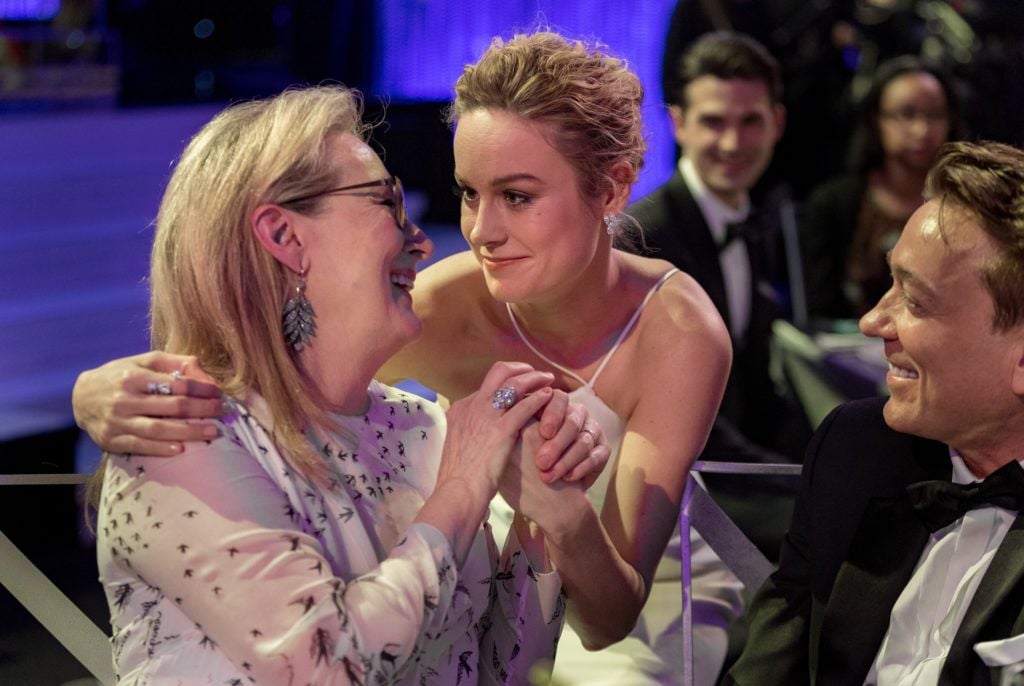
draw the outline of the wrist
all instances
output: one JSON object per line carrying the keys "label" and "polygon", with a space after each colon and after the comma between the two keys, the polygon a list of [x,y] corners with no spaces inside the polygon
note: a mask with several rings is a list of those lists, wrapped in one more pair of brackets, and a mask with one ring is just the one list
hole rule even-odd
{"label": "wrist", "polygon": [[567,488],[562,491],[558,510],[541,513],[543,520],[537,518],[536,522],[543,530],[548,545],[563,550],[569,550],[575,542],[581,540],[581,532],[599,523],[599,517],[590,500],[581,489]]}
{"label": "wrist", "polygon": [[466,513],[479,513],[482,520],[491,500],[497,491],[496,487],[492,490],[478,480],[469,479],[461,476],[450,476],[436,483],[431,499],[439,498]]}
{"label": "wrist", "polygon": [[527,557],[533,570],[540,573],[549,573],[554,570],[546,550],[544,533],[540,526],[522,514],[517,512],[513,521],[513,528],[520,546]]}

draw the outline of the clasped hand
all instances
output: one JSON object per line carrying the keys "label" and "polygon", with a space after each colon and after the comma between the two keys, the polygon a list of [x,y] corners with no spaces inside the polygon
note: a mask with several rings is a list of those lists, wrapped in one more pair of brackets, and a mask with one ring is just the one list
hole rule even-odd
{"label": "clasped hand", "polygon": [[[489,500],[499,488],[511,506],[543,527],[545,519],[553,514],[562,499],[558,493],[566,488],[584,491],[595,480],[607,463],[611,450],[600,427],[581,405],[571,403],[564,391],[552,389],[553,375],[535,370],[528,364],[517,362],[498,362],[492,366],[478,391],[452,404],[448,412],[448,432],[437,482],[459,482]],[[494,408],[492,397],[499,388],[512,388],[519,401],[507,409]]]}

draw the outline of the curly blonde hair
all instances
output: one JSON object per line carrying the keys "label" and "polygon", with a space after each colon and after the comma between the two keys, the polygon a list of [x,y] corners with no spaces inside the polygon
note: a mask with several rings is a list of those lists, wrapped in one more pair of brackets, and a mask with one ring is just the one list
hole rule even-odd
{"label": "curly blonde hair", "polygon": [[[507,41],[496,37],[476,63],[466,66],[455,85],[455,99],[446,112],[447,122],[453,126],[461,115],[479,108],[502,110],[530,120],[549,124],[553,132],[551,143],[575,169],[580,190],[585,197],[593,197],[616,183],[634,183],[642,166],[646,147],[642,126],[641,105],[644,93],[639,78],[629,70],[625,61],[607,54],[600,46],[567,39],[557,33],[541,31],[517,35]],[[624,160],[632,171],[627,178],[612,178],[612,166]]]}

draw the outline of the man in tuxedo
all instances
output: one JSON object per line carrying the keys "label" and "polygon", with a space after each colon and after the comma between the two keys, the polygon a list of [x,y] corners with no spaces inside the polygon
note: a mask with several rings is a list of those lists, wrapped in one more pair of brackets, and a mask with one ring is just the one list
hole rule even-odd
{"label": "man in tuxedo", "polygon": [[727,32],[706,33],[678,61],[678,89],[670,109],[676,139],[683,153],[672,179],[626,210],[640,223],[644,238],[643,254],[667,260],[696,279],[712,299],[731,332],[734,350],[733,367],[720,411],[705,450],[704,459],[774,462],[782,460],[766,450],[780,447],[778,401],[768,372],[771,325],[779,310],[769,280],[776,275],[776,235],[751,213],[750,191],[767,167],[786,122],[779,65],[760,43],[745,35]]}
{"label": "man in tuxedo", "polygon": [[890,398],[858,401],[837,408],[820,426],[809,446],[795,512],[781,552],[780,565],[754,598],[747,647],[725,680],[730,684],[970,685],[999,684],[1004,672],[1017,673],[1024,661],[1024,472],[1019,464],[1024,458],[1024,151],[1001,144],[949,143],[941,149],[925,184],[926,203],[912,215],[890,255],[894,285],[860,322],[863,333],[884,340]]}

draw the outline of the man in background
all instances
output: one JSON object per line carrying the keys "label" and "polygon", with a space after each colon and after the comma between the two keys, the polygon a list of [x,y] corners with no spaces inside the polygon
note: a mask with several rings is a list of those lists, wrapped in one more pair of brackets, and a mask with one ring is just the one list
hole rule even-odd
{"label": "man in background", "polygon": [[671,262],[697,280],[713,301],[731,332],[734,354],[729,383],[702,459],[776,463],[787,459],[774,452],[782,447],[780,401],[769,374],[769,351],[772,323],[781,309],[773,282],[780,282],[777,222],[768,221],[767,212],[753,213],[750,192],[767,167],[785,125],[785,109],[781,103],[782,85],[779,65],[761,44],[746,35],[717,31],[699,38],[678,61],[677,88],[670,110],[676,139],[683,152],[672,179],[626,210],[642,225],[645,246],[642,253]]}

